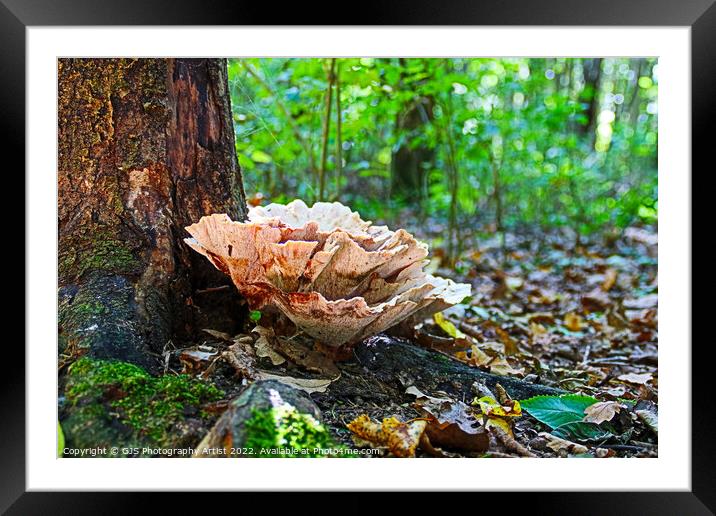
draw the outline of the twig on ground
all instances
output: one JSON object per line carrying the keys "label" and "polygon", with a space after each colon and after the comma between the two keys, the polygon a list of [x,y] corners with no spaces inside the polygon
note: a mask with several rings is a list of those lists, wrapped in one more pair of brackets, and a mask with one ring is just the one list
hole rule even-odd
{"label": "twig on ground", "polygon": [[519,454],[524,457],[537,458],[538,456],[529,450],[517,441],[500,427],[495,426],[488,429],[508,450]]}
{"label": "twig on ground", "polygon": [[585,351],[582,361],[582,365],[587,365],[588,362],[591,349],[591,345],[587,345]]}
{"label": "twig on ground", "polygon": [[220,291],[226,290],[231,288],[231,286],[227,285],[221,285],[223,286],[212,287],[208,287],[210,288],[196,290],[195,293],[198,294],[210,293]]}

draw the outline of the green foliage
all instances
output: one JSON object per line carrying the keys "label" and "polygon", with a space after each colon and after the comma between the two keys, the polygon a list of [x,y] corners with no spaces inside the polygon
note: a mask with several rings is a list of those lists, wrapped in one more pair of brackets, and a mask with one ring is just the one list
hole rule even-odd
{"label": "green foliage", "polygon": [[[334,449],[336,445],[326,428],[309,414],[302,413],[290,404],[285,403],[267,410],[252,409],[252,416],[245,424],[247,434],[246,447],[254,449],[256,457],[323,457],[327,455],[316,453],[314,449]],[[279,453],[272,453],[268,450],[277,450]]]}
{"label": "green foliage", "polygon": [[218,400],[223,396],[223,392],[209,384],[186,375],[166,375],[159,377],[154,377],[140,367],[125,362],[97,360],[83,357],[71,365],[67,378],[66,395],[68,403],[101,418],[106,415],[105,403],[121,423],[128,426],[139,436],[159,445],[166,445],[171,439],[170,432],[173,426],[184,418],[185,414],[193,411],[201,415],[200,406],[208,402]]}
{"label": "green foliage", "polygon": [[[656,59],[616,58],[593,59],[457,58],[337,58],[342,125],[339,141],[333,108],[328,149],[341,148],[341,164],[335,151],[328,157],[328,200],[340,200],[374,220],[390,220],[405,208],[451,223],[456,233],[448,236],[455,241],[461,228],[495,222],[497,192],[500,198],[502,227],[516,229],[528,224],[550,228],[568,226],[582,235],[604,228],[622,228],[639,221],[653,224],[657,214],[657,111],[658,77]],[[236,132],[236,145],[248,192],[262,192],[274,203],[300,197],[310,201],[317,199],[318,169],[329,59],[251,59],[229,60],[229,73]],[[420,203],[410,202],[395,180],[402,174],[416,172],[401,170],[395,158],[402,148],[418,159]]]}
{"label": "green foliage", "polygon": [[552,428],[556,428],[567,423],[581,421],[585,415],[584,410],[588,407],[599,401],[595,397],[580,395],[567,395],[563,396],[539,396],[520,401],[521,407],[536,419]]}
{"label": "green foliage", "polygon": [[582,395],[565,395],[563,396],[538,396],[520,401],[521,407],[537,420],[551,428],[551,433],[558,437],[584,441],[605,439],[613,435],[612,430],[608,424],[598,425],[594,423],[582,421],[585,415],[584,409],[600,401],[594,397]]}
{"label": "green foliage", "polygon": [[58,457],[62,457],[65,444],[64,434],[61,426],[58,420],[57,425],[57,433],[58,431],[57,440],[58,438],[57,445],[57,455]]}
{"label": "green foliage", "polygon": [[590,422],[576,421],[574,422],[566,423],[552,430],[551,433],[558,437],[568,439],[574,439],[582,441],[596,441],[606,439],[615,435],[609,430],[605,428],[609,425],[604,424],[600,425]]}

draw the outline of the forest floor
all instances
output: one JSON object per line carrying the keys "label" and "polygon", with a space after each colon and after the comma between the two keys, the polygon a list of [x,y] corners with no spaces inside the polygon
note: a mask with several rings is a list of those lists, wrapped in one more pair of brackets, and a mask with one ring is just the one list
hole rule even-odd
{"label": "forest floor", "polygon": [[[342,444],[353,447],[355,442],[369,446],[346,426],[364,413],[375,423],[392,416],[406,425],[442,411],[443,421],[458,422],[457,412],[483,425],[502,428],[490,432],[488,449],[468,451],[457,447],[434,450],[420,445],[416,456],[510,457],[515,456],[560,457],[656,457],[658,422],[657,234],[643,228],[629,228],[619,238],[576,246],[562,235],[507,235],[503,242],[497,235],[473,245],[453,265],[445,262],[441,248],[432,249],[431,272],[473,285],[472,298],[413,328],[399,328],[390,334],[400,334],[410,345],[430,349],[436,368],[445,358],[451,363],[533,386],[551,387],[576,395],[559,400],[556,396],[523,401],[516,405],[507,386],[461,385],[454,389],[444,382],[410,379],[411,371],[399,372],[388,380],[366,367],[357,350],[352,359],[333,364],[306,350],[299,356],[276,365],[262,357],[263,369],[289,376],[312,394],[332,435]],[[246,386],[236,382],[232,366],[226,363],[212,369],[209,378],[231,398]],[[204,341],[203,346],[227,346],[221,340],[236,342],[237,336]],[[245,334],[244,339],[257,341],[256,332]]]}

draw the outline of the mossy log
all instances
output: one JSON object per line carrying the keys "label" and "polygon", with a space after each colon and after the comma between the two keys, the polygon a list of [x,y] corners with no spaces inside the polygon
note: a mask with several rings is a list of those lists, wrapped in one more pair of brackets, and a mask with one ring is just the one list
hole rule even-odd
{"label": "mossy log", "polygon": [[197,290],[228,284],[228,279],[183,244],[184,227],[215,211],[242,220],[247,210],[236,154],[226,66],[224,59],[59,59],[58,64],[58,132],[59,316],[61,346],[88,348],[90,356],[119,359],[147,365],[151,362],[149,351],[159,353],[170,339],[191,337],[196,330],[207,327],[232,331],[237,329],[240,299],[234,288],[217,291],[210,296],[194,295]]}
{"label": "mossy log", "polygon": [[[474,368],[440,353],[413,345],[405,340],[381,334],[363,341],[354,351],[356,360],[372,378],[401,392],[410,385],[414,385],[426,393],[446,392],[457,399],[471,399],[475,396],[471,389],[473,382],[483,383],[492,390],[499,382],[513,399],[523,399],[539,395],[568,395],[567,391],[525,381],[514,377],[497,375]],[[369,386],[373,384],[369,381],[363,384]]]}
{"label": "mossy log", "polygon": [[220,399],[225,394],[209,383],[186,375],[166,375],[155,377],[142,368],[125,362],[98,360],[83,357],[71,365],[63,383],[65,395],[61,400],[59,413],[68,448],[77,450],[115,447],[119,448],[119,453],[112,456],[151,456],[155,448],[179,448],[193,445],[207,430],[206,425],[213,417],[203,410],[205,406]]}
{"label": "mossy log", "polygon": [[276,381],[267,380],[254,382],[236,398],[232,400],[228,408],[196,448],[194,457],[306,457],[321,456],[317,449],[329,449],[335,446],[330,434],[320,422],[321,416],[320,410],[307,394]]}

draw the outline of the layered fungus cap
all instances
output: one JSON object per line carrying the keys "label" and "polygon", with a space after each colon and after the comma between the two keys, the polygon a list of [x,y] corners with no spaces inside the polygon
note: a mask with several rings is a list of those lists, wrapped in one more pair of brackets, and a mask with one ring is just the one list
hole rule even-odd
{"label": "layered fungus cap", "polygon": [[470,285],[426,274],[428,247],[402,228],[392,232],[387,226],[373,226],[343,204],[319,202],[310,207],[299,199],[285,205],[279,204],[251,208],[246,222],[232,221],[226,214],[213,214],[186,228],[193,238],[184,239],[187,244],[210,260],[214,266],[229,276],[253,310],[269,305],[274,306],[298,327],[325,346],[338,347],[353,344],[393,326],[411,316],[425,317],[460,302],[470,294]]}

